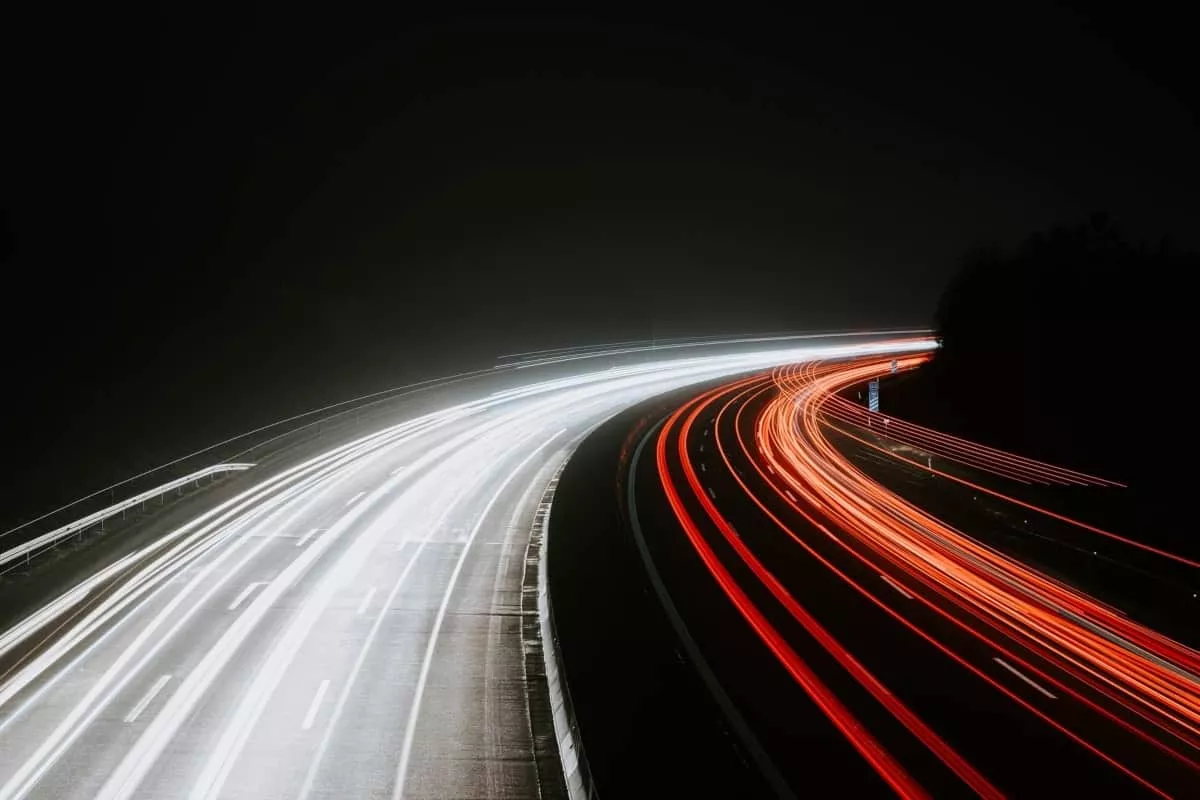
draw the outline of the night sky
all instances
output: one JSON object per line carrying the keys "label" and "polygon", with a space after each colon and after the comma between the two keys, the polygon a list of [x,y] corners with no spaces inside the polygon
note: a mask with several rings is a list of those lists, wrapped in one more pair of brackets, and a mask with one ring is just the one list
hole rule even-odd
{"label": "night sky", "polygon": [[0,500],[6,511],[69,496],[246,427],[361,392],[482,364],[512,350],[655,336],[925,324],[963,250],[982,244],[1012,244],[1036,229],[1106,209],[1132,234],[1197,244],[1200,173],[1196,94],[1184,79],[1183,24],[1138,5],[1135,16],[1086,17],[1047,5],[1003,3],[988,11],[866,11],[866,6],[785,17],[682,14],[581,17],[420,19],[403,3],[391,17],[331,4],[215,13],[211,7],[46,8],[11,26],[5,127],[16,139],[5,148],[5,439],[11,457],[29,458],[44,496],[11,480]]}

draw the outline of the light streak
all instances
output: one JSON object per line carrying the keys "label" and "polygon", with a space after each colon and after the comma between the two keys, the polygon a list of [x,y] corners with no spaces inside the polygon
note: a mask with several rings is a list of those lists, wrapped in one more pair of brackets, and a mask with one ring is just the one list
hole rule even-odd
{"label": "light streak", "polygon": [[[851,674],[869,687],[871,678],[839,643],[827,635],[725,519],[694,467],[711,438],[729,477],[774,526],[847,585],[970,674],[1148,790],[1166,796],[1161,788],[1121,760],[1125,755],[1076,721],[1055,719],[956,653],[942,628],[926,630],[928,619],[905,609],[925,609],[1000,653],[994,661],[1051,700],[1067,697],[1104,722],[1167,755],[1188,769],[1200,772],[1200,653],[1132,620],[1117,609],[984,544],[889,491],[863,473],[825,437],[832,428],[879,453],[925,469],[930,466],[902,454],[911,447],[1007,480],[1118,488],[1121,484],[985,447],[891,418],[885,432],[872,422],[879,418],[839,397],[843,389],[889,372],[891,358],[867,357],[783,367],[705,393],[672,416],[659,432],[659,473],[666,497],[684,532],[719,585],[784,666],[793,655],[775,637],[711,547],[688,508],[697,506],[754,577]],[[814,533],[800,533],[768,504],[782,503],[838,551],[872,571],[913,606],[887,602],[849,576],[810,544]],[[946,475],[966,486],[1184,566],[1200,566],[1193,561],[1034,506],[955,475]],[[908,728],[977,792],[987,792],[985,780],[942,748],[936,735],[914,723]],[[866,732],[830,718],[895,789],[901,783],[891,764],[880,759],[870,740],[854,741]],[[730,460],[731,450],[747,461],[758,477],[752,487]],[[914,369],[928,357],[921,354],[898,357],[899,369]],[[686,504],[673,476],[678,469],[685,476]],[[703,419],[703,436],[691,435],[691,426]],[[902,450],[870,442],[873,433]],[[875,699],[888,707],[888,694],[879,691]],[[778,499],[760,497],[759,484]],[[713,437],[707,433],[714,413]]]}

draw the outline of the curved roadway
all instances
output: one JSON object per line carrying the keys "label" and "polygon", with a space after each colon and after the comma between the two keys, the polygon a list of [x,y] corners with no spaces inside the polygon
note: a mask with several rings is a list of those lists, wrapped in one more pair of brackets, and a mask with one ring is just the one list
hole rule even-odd
{"label": "curved roadway", "polygon": [[[864,474],[831,443],[831,431],[943,481],[1023,507],[1026,516],[1046,515],[1106,547],[1122,547],[1195,579],[1200,563],[1027,504],[986,486],[985,472],[1010,483],[1104,484],[1098,479],[974,445],[910,425],[881,439],[884,418],[838,398],[838,392],[895,368],[884,358],[782,369],[713,389],[685,405],[641,439],[639,495],[660,566],[676,578],[674,588],[694,611],[687,623],[700,633],[722,614],[740,618],[744,634],[713,633],[700,642],[764,739],[757,743],[798,794],[821,784],[847,795],[958,796],[1196,796],[1200,781],[1200,653],[910,503]],[[899,369],[916,366],[925,356],[900,358]]]}
{"label": "curved roadway", "polygon": [[521,643],[521,585],[530,526],[543,489],[581,436],[616,411],[650,396],[688,384],[814,358],[929,348],[927,340],[765,349],[749,353],[678,358],[594,371],[580,360],[569,377],[525,383],[426,413],[283,469],[110,566],[0,636],[0,800],[27,797],[83,798],[538,797]]}

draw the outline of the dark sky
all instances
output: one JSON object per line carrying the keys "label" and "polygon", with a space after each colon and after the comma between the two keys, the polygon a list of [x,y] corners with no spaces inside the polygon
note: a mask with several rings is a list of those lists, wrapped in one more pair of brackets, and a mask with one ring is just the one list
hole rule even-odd
{"label": "dark sky", "polygon": [[30,449],[72,489],[73,452],[95,453],[116,474],[196,443],[326,401],[483,361],[512,350],[631,337],[925,323],[959,254],[977,244],[1014,242],[1035,229],[1106,208],[1132,233],[1195,243],[1200,181],[1195,93],[1183,78],[1185,26],[1141,4],[1113,18],[1010,2],[985,10],[920,12],[903,3],[885,13],[858,6],[787,16],[686,13],[527,18],[418,18],[405,3],[386,15],[341,4],[253,6],[222,14],[207,6],[48,6],[9,28],[5,171],[6,441]]}

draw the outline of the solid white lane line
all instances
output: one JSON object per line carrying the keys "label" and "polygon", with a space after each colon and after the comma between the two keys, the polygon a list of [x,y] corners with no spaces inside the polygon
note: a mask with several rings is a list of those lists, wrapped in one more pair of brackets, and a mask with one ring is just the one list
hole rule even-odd
{"label": "solid white lane line", "polygon": [[565,427],[532,449],[506,477],[484,507],[463,548],[452,572],[437,613],[425,652],[410,708],[393,791],[393,800],[401,800],[424,692],[441,628],[444,622],[453,593],[473,542],[494,507],[515,476],[521,472],[534,457],[565,432]]}
{"label": "solid white lane line", "polygon": [[914,596],[907,591],[898,583],[886,575],[881,573],[879,577],[889,584],[893,588],[907,599],[912,600]]}
{"label": "solid white lane line", "polygon": [[124,719],[125,723],[133,723],[153,700],[158,693],[162,690],[171,677],[170,675],[162,675],[153,685],[143,698],[139,701]]}
{"label": "solid white lane line", "polygon": [[346,504],[347,507],[351,506],[365,495],[367,493],[364,491],[360,491],[349,500]]}
{"label": "solid white lane line", "polygon": [[323,699],[328,689],[330,681],[325,678],[320,684],[312,700],[309,708],[301,726],[303,730],[309,730],[313,724]]}
{"label": "solid white lane line", "polygon": [[320,530],[317,528],[313,528],[301,537],[296,543],[295,547],[302,547]]}
{"label": "solid white lane line", "polygon": [[376,587],[372,586],[369,589],[357,609],[356,614],[359,615],[363,614],[369,605],[376,591]]}
{"label": "solid white lane line", "polygon": [[237,609],[249,596],[257,587],[263,585],[263,582],[250,582],[228,607],[229,612]]}
{"label": "solid white lane line", "polygon": [[994,657],[994,661],[1020,679],[1044,695],[1051,699],[1057,699],[1056,696],[1038,684],[998,657]]}

